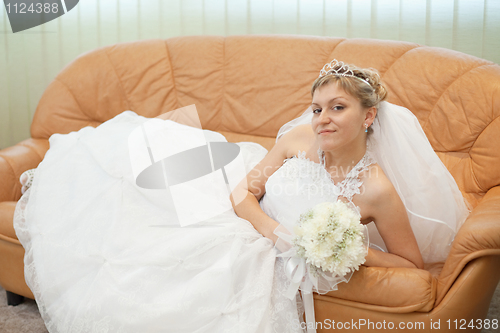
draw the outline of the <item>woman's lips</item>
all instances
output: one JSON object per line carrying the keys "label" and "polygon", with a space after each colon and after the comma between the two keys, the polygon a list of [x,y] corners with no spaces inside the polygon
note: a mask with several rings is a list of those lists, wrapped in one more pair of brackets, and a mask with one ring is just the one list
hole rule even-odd
{"label": "woman's lips", "polygon": [[324,135],[329,134],[335,132],[334,130],[322,130],[318,133],[321,135],[323,134]]}

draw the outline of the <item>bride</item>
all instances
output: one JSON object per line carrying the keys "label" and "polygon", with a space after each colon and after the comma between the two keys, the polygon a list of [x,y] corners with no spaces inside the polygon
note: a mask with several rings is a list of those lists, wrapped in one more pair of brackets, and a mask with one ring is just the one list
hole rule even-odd
{"label": "bride", "polygon": [[[50,139],[50,149],[34,173],[33,183],[17,204],[14,224],[17,234],[25,249],[25,274],[48,330],[56,332],[301,332],[302,303],[298,294],[292,299],[284,295],[290,284],[284,263],[274,245],[278,240],[279,225],[290,231],[300,215],[317,203],[340,200],[352,203],[361,215],[361,222],[370,226],[370,244],[364,265],[372,266],[424,268],[422,263],[442,260],[467,211],[457,186],[430,146],[413,115],[408,110],[383,102],[386,94],[376,72],[345,65],[335,60],[325,66],[312,88],[312,106],[303,115],[282,127],[275,146],[269,153],[256,143],[238,143],[248,175],[238,186],[232,186],[231,201],[224,186],[197,187],[187,195],[187,189],[167,178],[163,190],[138,187],[138,169],[145,170],[149,165],[138,166],[138,153],[158,161],[157,150],[167,147],[180,151],[199,146],[199,130],[170,120],[159,120],[155,124],[163,129],[159,146],[149,142],[148,151],[140,153],[130,143],[138,128],[145,128],[149,120],[128,110],[96,128],[87,127],[66,135],[53,135]],[[180,206],[193,217],[214,205],[221,208],[219,213],[186,225],[181,222]],[[203,192],[223,203],[207,204],[190,193]],[[218,132],[202,131],[208,142],[226,141]]]}
{"label": "bride", "polygon": [[[312,85],[312,123],[297,126],[284,135],[262,161],[248,174],[249,194],[243,203],[235,207],[236,213],[251,222],[260,233],[276,241],[276,235],[272,232],[279,226],[272,209],[277,206],[285,211],[287,202],[298,202],[309,194],[297,187],[290,193],[276,195],[289,179],[284,173],[295,164],[301,163],[298,159],[306,159],[326,170],[328,174],[328,186],[337,187],[337,193],[332,194],[330,198],[325,198],[323,193],[314,201],[336,201],[338,196],[353,203],[360,208],[362,224],[374,222],[387,247],[388,252],[369,249],[365,265],[370,266],[423,268],[423,261],[403,204],[394,187],[384,173],[367,152],[367,144],[368,130],[376,118],[378,105],[386,96],[385,88],[380,84],[378,76],[375,72],[346,67],[334,60],[323,68],[320,76]],[[269,206],[268,216],[258,208],[258,200],[266,193],[263,203],[264,207]],[[288,215],[281,223],[292,223],[298,220],[298,216]],[[280,168],[278,179],[267,182],[270,176]],[[286,167],[282,168],[283,160],[287,160]],[[314,203],[308,200],[309,207]],[[357,194],[359,188],[364,192]]]}

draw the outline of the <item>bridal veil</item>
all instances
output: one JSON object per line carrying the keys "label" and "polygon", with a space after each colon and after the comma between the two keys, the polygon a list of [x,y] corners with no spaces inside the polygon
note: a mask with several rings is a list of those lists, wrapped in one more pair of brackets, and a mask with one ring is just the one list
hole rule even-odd
{"label": "bridal veil", "polygon": [[[456,233],[466,218],[469,212],[467,205],[454,179],[434,151],[415,115],[407,109],[384,101],[380,103],[376,119],[372,125],[373,132],[368,135],[367,146],[368,151],[382,169],[394,186],[406,208],[411,226],[417,240],[424,262],[438,262],[446,259],[452,242]],[[277,135],[277,141],[284,134],[299,125],[310,123],[313,115],[309,107],[303,114],[282,126]],[[371,246],[386,251],[386,247],[374,224],[370,222],[368,226]]]}

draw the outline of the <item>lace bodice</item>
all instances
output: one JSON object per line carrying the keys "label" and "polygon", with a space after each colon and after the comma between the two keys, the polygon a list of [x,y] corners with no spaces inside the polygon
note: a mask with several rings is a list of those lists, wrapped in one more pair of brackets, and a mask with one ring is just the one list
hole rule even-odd
{"label": "lace bodice", "polygon": [[[339,195],[347,199],[352,202],[353,195],[360,193],[360,189],[362,182],[359,178],[360,173],[368,169],[369,166],[376,162],[370,157],[369,153],[365,153],[362,159],[349,171],[344,179],[340,182],[333,185],[339,189]],[[324,167],[325,163],[324,151],[318,150],[318,154],[320,158],[320,164],[322,167],[321,169],[327,173],[327,177],[331,180],[330,176]],[[305,152],[300,152],[304,155],[305,155]]]}
{"label": "lace bodice", "polygon": [[345,179],[337,183],[332,180],[332,175],[324,168],[324,154],[319,150],[320,164],[306,158],[306,152],[300,151],[294,156],[284,160],[282,167],[269,177],[266,186],[266,192],[260,203],[261,207],[269,216],[288,227],[292,227],[302,213],[317,204],[327,201],[337,201],[341,196],[351,203],[353,196],[360,193],[362,181],[359,177],[360,173],[368,169],[374,162],[368,153],[350,170],[338,170],[339,175],[347,173]]}

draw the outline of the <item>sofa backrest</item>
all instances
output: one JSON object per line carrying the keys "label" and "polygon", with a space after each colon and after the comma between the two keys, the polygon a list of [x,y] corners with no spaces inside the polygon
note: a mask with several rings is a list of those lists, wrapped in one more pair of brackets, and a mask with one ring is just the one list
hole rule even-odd
{"label": "sofa backrest", "polygon": [[162,113],[191,104],[196,104],[204,128],[232,135],[231,140],[254,140],[270,148],[281,125],[302,113],[311,102],[310,87],[323,65],[334,58],[363,67],[372,67],[378,70],[389,91],[388,101],[408,108],[417,116],[429,140],[441,159],[449,169],[467,198],[474,205],[492,187],[500,184],[500,70],[500,66],[491,62],[450,50],[404,42],[303,36],[248,35],[244,36],[187,36],[161,40],[148,40],[107,46],[82,55],[66,67],[47,88],[38,105],[31,128],[32,138],[48,138],[54,133],[67,133],[89,125],[96,126],[125,110],[130,110],[147,117],[154,117]]}

